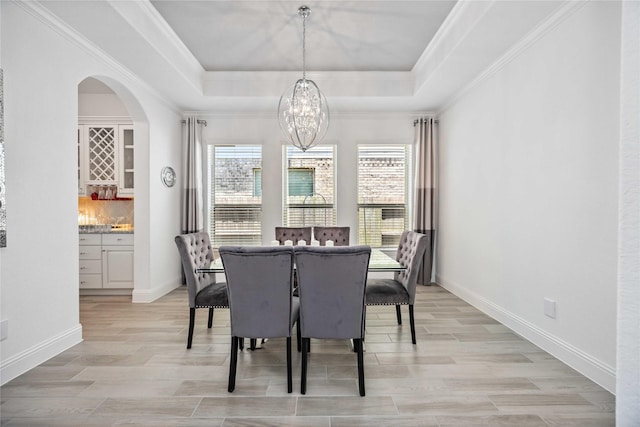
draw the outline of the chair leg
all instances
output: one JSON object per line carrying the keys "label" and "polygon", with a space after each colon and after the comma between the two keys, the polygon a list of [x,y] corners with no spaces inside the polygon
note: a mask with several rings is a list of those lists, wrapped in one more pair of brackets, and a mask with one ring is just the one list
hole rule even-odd
{"label": "chair leg", "polygon": [[242,352],[244,349],[244,338],[239,338],[239,348]]}
{"label": "chair leg", "polygon": [[361,339],[353,339],[354,345],[357,350],[358,376],[359,386],[359,390],[360,396],[365,396],[365,387],[364,370],[363,349],[363,345]]}
{"label": "chair leg", "polygon": [[192,345],[192,341],[194,328],[195,318],[195,308],[190,308],[189,323],[188,338],[187,349],[190,349]]}
{"label": "chair leg", "polygon": [[212,307],[209,308],[208,321],[208,328],[212,328],[213,320],[214,308]]}
{"label": "chair leg", "polygon": [[235,383],[237,363],[237,356],[238,350],[239,338],[235,336],[232,336],[231,347],[229,379],[228,386],[228,392],[233,392],[235,388]]}
{"label": "chair leg", "polygon": [[297,347],[297,351],[300,352],[301,352],[301,333],[300,322],[299,319],[296,323],[296,329]]}
{"label": "chair leg", "polygon": [[253,338],[251,338],[250,341],[250,348],[253,352],[256,349],[257,339]]}
{"label": "chair leg", "polygon": [[398,325],[402,325],[402,318],[401,314],[400,305],[396,305],[395,307],[396,309],[397,321]]}
{"label": "chair leg", "polygon": [[415,323],[414,322],[414,307],[413,305],[409,305],[410,325],[411,330],[412,342],[414,344],[416,344]]}
{"label": "chair leg", "polygon": [[287,379],[288,393],[292,393],[292,367],[291,344],[291,337],[287,337],[286,340],[287,365]]}
{"label": "chair leg", "polygon": [[308,342],[310,339],[308,338],[302,338],[302,358],[301,381],[301,394],[306,394],[306,388],[307,366]]}

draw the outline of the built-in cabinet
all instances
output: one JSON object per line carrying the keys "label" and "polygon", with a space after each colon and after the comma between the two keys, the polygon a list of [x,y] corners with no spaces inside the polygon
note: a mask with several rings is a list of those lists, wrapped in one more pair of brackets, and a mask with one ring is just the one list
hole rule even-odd
{"label": "built-in cabinet", "polygon": [[110,234],[79,234],[79,277],[80,289],[128,289],[133,288],[134,278],[134,253],[133,234],[108,233]]}
{"label": "built-in cabinet", "polygon": [[89,196],[87,187],[96,186],[112,186],[117,187],[117,197],[133,197],[134,193],[134,130],[132,124],[116,123],[80,123],[78,130],[78,192],[80,196]]}

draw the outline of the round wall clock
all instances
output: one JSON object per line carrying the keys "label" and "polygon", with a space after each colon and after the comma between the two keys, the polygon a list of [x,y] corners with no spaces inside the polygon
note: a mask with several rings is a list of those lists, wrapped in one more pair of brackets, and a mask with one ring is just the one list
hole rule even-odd
{"label": "round wall clock", "polygon": [[169,166],[167,166],[162,169],[161,173],[161,177],[162,183],[167,187],[173,187],[176,181],[176,174],[173,168]]}

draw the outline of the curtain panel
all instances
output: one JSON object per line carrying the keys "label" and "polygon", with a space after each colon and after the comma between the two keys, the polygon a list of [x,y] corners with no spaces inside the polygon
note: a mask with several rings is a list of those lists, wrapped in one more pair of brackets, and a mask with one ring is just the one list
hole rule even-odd
{"label": "curtain panel", "polygon": [[204,231],[204,226],[202,165],[201,126],[203,122],[194,117],[188,117],[185,121],[183,128],[183,143],[182,192],[181,203],[182,207],[181,212],[181,232],[184,234]]}
{"label": "curtain panel", "polygon": [[434,272],[435,244],[437,217],[437,141],[435,128],[436,120],[432,118],[422,118],[414,122],[416,133],[415,144],[416,148],[414,214],[414,220],[413,229],[418,232],[427,235],[429,241],[425,254],[421,270],[418,276],[418,284],[430,285]]}

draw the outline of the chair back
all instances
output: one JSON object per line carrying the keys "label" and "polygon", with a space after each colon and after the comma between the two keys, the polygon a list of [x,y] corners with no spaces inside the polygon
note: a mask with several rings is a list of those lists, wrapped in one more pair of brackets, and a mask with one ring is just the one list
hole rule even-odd
{"label": "chair back", "polygon": [[320,246],[325,246],[327,240],[331,240],[334,242],[334,246],[349,246],[349,241],[350,227],[334,227],[317,226],[313,227],[314,239],[320,242]]}
{"label": "chair back", "polygon": [[225,271],[231,319],[231,335],[236,337],[259,338],[290,337],[292,318],[292,291],[294,256],[293,247],[286,246],[253,247],[221,246],[219,250]]}
{"label": "chair back", "polygon": [[307,338],[361,339],[364,334],[364,317],[365,287],[371,250],[370,246],[321,247],[313,246],[295,246],[295,255],[300,301],[300,324],[302,337]]}
{"label": "chair back", "polygon": [[279,241],[282,246],[286,240],[291,240],[295,246],[299,240],[305,240],[306,244],[310,244],[312,233],[312,227],[275,227],[275,239]]}
{"label": "chair back", "polygon": [[394,279],[399,282],[407,289],[410,299],[409,303],[414,304],[416,286],[419,272],[422,264],[425,251],[428,243],[428,239],[426,235],[413,231],[408,230],[402,233],[396,255],[396,260],[407,269],[394,273]]}
{"label": "chair back", "polygon": [[201,289],[216,281],[215,273],[197,273],[194,271],[198,268],[208,267],[214,259],[214,257],[209,235],[207,232],[192,233],[179,235],[174,238],[179,252],[186,280],[188,293],[189,305],[193,309],[195,306],[196,296]]}

